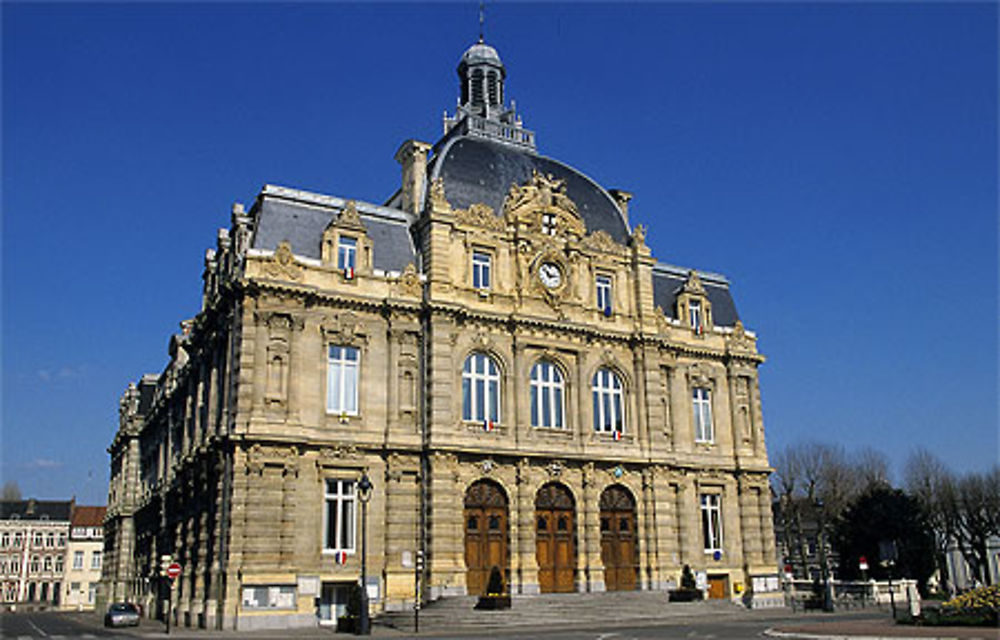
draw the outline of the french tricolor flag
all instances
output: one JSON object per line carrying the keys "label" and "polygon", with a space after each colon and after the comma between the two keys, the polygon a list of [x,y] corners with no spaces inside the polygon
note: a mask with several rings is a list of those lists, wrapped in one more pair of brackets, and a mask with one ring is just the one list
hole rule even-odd
{"label": "french tricolor flag", "polygon": [[613,440],[617,442],[621,440],[622,436],[622,432],[618,430],[614,430],[616,431],[613,431]]}
{"label": "french tricolor flag", "polygon": [[337,551],[334,555],[335,561],[337,564],[342,565],[346,564],[347,560],[347,553],[344,551]]}
{"label": "french tricolor flag", "polygon": [[353,267],[346,267],[344,270],[344,277],[349,280],[353,280],[355,276],[355,272]]}
{"label": "french tricolor flag", "polygon": [[491,432],[494,428],[494,424],[491,420],[487,419],[485,419],[483,425],[484,431],[489,432]]}

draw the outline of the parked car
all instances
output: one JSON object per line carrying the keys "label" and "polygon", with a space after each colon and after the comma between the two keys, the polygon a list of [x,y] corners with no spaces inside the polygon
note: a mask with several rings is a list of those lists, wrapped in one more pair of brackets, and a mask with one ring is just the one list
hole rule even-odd
{"label": "parked car", "polygon": [[104,619],[104,625],[107,627],[138,626],[140,623],[140,614],[136,605],[130,603],[120,602],[110,605]]}

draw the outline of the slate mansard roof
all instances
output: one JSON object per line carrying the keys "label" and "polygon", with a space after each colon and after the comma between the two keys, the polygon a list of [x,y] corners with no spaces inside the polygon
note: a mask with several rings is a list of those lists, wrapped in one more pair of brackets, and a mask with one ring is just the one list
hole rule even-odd
{"label": "slate mansard roof", "polygon": [[30,499],[28,500],[6,500],[0,501],[0,519],[7,520],[15,519],[22,520],[70,521],[74,505],[72,501],[47,501]]}
{"label": "slate mansard roof", "polygon": [[[294,254],[319,260],[321,256],[320,247],[323,233],[332,220],[337,217],[346,205],[346,199],[266,185],[250,213],[256,220],[252,247],[256,249],[274,250],[283,241],[288,241]],[[416,263],[416,252],[410,229],[415,219],[404,211],[357,201],[356,207],[372,244],[373,268],[384,271],[401,271],[411,262]]]}

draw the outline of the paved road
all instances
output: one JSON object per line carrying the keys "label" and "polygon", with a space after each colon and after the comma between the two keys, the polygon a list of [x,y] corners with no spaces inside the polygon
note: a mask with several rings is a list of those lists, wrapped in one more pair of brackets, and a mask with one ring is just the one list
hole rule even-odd
{"label": "paved road", "polygon": [[81,614],[65,612],[19,612],[12,614],[6,613],[0,616],[0,637],[9,640],[20,640],[30,638],[48,638],[52,640],[59,640],[65,638],[79,638],[120,637],[129,635],[121,630],[106,630],[99,626],[99,621],[94,614]]}

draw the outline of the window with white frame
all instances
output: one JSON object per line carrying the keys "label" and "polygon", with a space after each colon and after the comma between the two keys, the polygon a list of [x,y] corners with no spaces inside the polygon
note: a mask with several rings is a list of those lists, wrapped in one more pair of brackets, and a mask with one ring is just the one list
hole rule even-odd
{"label": "window with white frame", "polygon": [[695,442],[701,442],[710,443],[714,441],[714,433],[712,421],[711,402],[711,393],[709,389],[701,387],[695,387],[692,391],[692,400],[695,436]]}
{"label": "window with white frame", "polygon": [[15,532],[13,538],[14,543],[14,547],[19,548],[22,546],[22,534],[19,532]]}
{"label": "window with white frame", "polygon": [[555,214],[545,213],[541,217],[541,229],[542,233],[552,236],[556,235],[557,225],[557,219]]}
{"label": "window with white frame", "polygon": [[609,433],[622,433],[624,429],[623,400],[623,386],[617,374],[608,368],[600,368],[592,379],[594,429],[598,432]]}
{"label": "window with white frame", "polygon": [[74,551],[73,562],[73,568],[78,570],[83,568],[84,558],[84,553],[82,550]]}
{"label": "window with white frame", "polygon": [[462,386],[463,420],[470,421],[498,423],[500,416],[500,381],[499,368],[494,360],[489,356],[483,353],[473,353],[466,358],[462,374]]}
{"label": "window with white frame", "polygon": [[31,559],[29,568],[31,573],[38,573],[40,569],[40,556],[33,556]]}
{"label": "window with white frame", "polygon": [[488,253],[480,251],[474,251],[472,255],[472,284],[475,289],[486,290],[490,289],[491,285],[491,268],[492,256]]}
{"label": "window with white frame", "polygon": [[46,572],[52,572],[53,561],[51,556],[45,556],[43,560],[43,570]]}
{"label": "window with white frame", "polygon": [[359,351],[356,347],[330,345],[328,355],[327,382],[327,412],[354,415],[358,414]]}
{"label": "window with white frame", "polygon": [[722,525],[720,499],[720,494],[702,494],[700,497],[702,521],[703,544],[705,553],[713,553],[717,551],[722,551]]}
{"label": "window with white frame", "polygon": [[331,552],[337,552],[342,551],[351,553],[355,552],[355,527],[356,499],[355,484],[354,480],[326,479],[325,484],[324,551]]}
{"label": "window with white frame", "polygon": [[102,551],[93,551],[92,556],[91,569],[100,569],[102,560]]}
{"label": "window with white frame", "polygon": [[45,546],[48,547],[53,547],[55,544],[55,534],[51,532],[47,534]]}
{"label": "window with white frame", "polygon": [[62,573],[64,568],[64,560],[62,555],[60,555],[55,557],[55,572]]}
{"label": "window with white frame", "polygon": [[550,361],[542,360],[535,364],[531,370],[530,381],[531,409],[531,423],[533,427],[563,428],[564,424],[563,402],[564,386],[563,377],[557,366]]}
{"label": "window with white frame", "polygon": [[10,546],[10,536],[9,532],[5,531],[0,536],[0,545],[4,548]]}
{"label": "window with white frame", "polygon": [[610,277],[605,275],[598,275],[595,280],[596,288],[597,308],[606,315],[610,315],[612,310],[612,281]]}
{"label": "window with white frame", "polygon": [[700,332],[703,326],[701,302],[698,300],[690,300],[688,305],[689,309],[689,316],[690,326],[697,331]]}
{"label": "window with white frame", "polygon": [[337,264],[338,269],[345,270],[350,269],[352,272],[356,267],[357,243],[357,238],[342,235],[338,237]]}
{"label": "window with white frame", "polygon": [[43,534],[40,532],[36,532],[34,536],[34,547],[41,547],[43,544]]}

